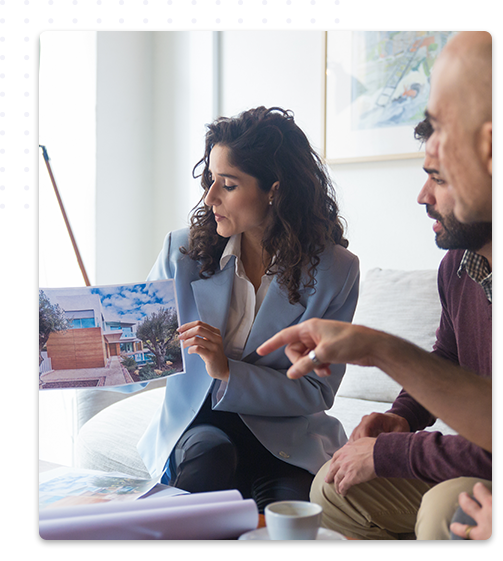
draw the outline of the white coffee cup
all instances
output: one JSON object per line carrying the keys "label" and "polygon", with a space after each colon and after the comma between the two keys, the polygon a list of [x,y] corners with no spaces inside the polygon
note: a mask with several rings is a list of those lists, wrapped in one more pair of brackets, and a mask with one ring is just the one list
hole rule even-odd
{"label": "white coffee cup", "polygon": [[265,511],[265,517],[268,533],[271,540],[315,540],[321,523],[322,507],[316,504],[306,501],[281,501],[272,503],[266,506]]}

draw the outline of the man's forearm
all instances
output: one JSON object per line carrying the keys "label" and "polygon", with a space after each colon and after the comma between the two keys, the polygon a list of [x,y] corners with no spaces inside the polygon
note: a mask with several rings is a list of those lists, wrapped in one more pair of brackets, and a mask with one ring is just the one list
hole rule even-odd
{"label": "man's forearm", "polygon": [[486,378],[482,378],[448,361],[427,352],[413,344],[391,335],[383,334],[379,346],[374,349],[374,364],[395,380],[422,405],[467,439],[488,451],[492,451],[492,381]]}

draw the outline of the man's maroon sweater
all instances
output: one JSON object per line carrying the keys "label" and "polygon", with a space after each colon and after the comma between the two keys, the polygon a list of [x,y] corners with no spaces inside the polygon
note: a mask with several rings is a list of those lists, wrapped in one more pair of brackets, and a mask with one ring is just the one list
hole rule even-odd
{"label": "man's maroon sweater", "polygon": [[[435,418],[403,389],[388,412],[402,416],[409,422],[411,433],[383,433],[378,436],[374,448],[374,463],[377,476],[419,479],[429,483],[436,483],[462,476],[469,476],[492,480],[492,455],[458,435],[445,435],[422,430],[435,422]],[[459,278],[457,273],[464,250],[450,250],[439,265],[438,286],[442,307],[441,323],[437,331],[433,353],[451,361],[484,377],[492,377],[492,307],[481,286],[473,281],[464,270]]]}

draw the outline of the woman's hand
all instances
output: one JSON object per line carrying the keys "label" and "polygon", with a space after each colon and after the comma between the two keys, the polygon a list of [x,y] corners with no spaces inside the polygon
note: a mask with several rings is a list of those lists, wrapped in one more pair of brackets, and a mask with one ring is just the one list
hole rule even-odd
{"label": "woman's hand", "polygon": [[178,328],[179,338],[182,343],[184,348],[187,348],[189,354],[197,354],[202,358],[205,363],[208,374],[213,378],[225,381],[229,379],[229,367],[228,360],[224,352],[222,337],[218,329],[198,320],[183,325]]}

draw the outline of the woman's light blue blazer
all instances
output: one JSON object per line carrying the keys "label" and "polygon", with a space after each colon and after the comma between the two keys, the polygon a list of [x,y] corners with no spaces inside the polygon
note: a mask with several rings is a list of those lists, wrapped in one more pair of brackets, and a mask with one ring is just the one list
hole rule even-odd
{"label": "woman's light blue blazer", "polygon": [[[201,358],[184,350],[186,373],[167,378],[164,402],[156,413],[138,445],[139,452],[152,477],[160,476],[177,441],[197,414],[210,391],[214,410],[237,412],[244,422],[263,445],[276,457],[314,473],[348,440],[338,419],[323,413],[332,406],[345,370],[345,365],[332,365],[332,376],[320,378],[313,373],[298,380],[290,380],[285,376],[290,363],[282,348],[262,358],[255,352],[258,346],[282,329],[314,317],[347,321],[352,320],[358,298],[359,264],[357,257],[341,246],[332,246],[323,253],[316,274],[316,291],[304,291],[298,304],[289,304],[286,291],[273,279],[250,332],[241,360],[229,360],[230,376],[224,394],[218,400],[216,396],[220,382],[209,377]],[[199,277],[199,264],[179,252],[179,246],[188,247],[188,229],[168,233],[161,252],[149,275],[148,280],[174,278],[176,284],[180,324],[200,320],[218,328],[224,338],[234,277],[235,257],[231,258],[224,269],[205,280]]]}

